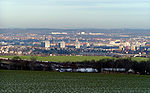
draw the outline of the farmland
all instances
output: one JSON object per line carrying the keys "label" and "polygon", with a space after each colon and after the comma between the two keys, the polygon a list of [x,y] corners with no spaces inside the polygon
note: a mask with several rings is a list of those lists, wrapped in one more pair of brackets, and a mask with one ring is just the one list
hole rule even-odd
{"label": "farmland", "polygon": [[[93,60],[97,61],[103,59],[117,59],[117,58],[105,56],[53,56],[45,57],[37,56],[37,58],[36,56],[37,60],[41,61],[45,61],[60,62],[76,62],[89,61]],[[148,58],[134,57],[130,59],[140,62],[141,61],[147,61],[148,59]],[[18,56],[22,59],[30,60],[31,56]],[[15,56],[0,56],[1,57],[8,58],[12,58]]]}
{"label": "farmland", "polygon": [[150,83],[150,76],[138,75],[116,74],[110,74],[90,73],[69,73],[65,72],[61,73],[57,72],[35,71],[26,71],[6,70],[0,70],[0,93],[149,93],[150,91],[150,87],[149,89]]}

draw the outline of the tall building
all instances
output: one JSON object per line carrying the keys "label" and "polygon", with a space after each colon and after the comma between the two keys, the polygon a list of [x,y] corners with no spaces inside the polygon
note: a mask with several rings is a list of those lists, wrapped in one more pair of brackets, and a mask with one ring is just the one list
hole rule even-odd
{"label": "tall building", "polygon": [[61,42],[59,42],[58,45],[60,48],[65,48],[65,42],[63,41]]}
{"label": "tall building", "polygon": [[80,48],[80,41],[79,43],[78,38],[76,38],[75,44],[75,48]]}
{"label": "tall building", "polygon": [[80,48],[80,42],[76,42],[75,44],[75,48]]}
{"label": "tall building", "polygon": [[134,45],[132,45],[131,48],[131,50],[135,51],[136,50],[136,46]]}
{"label": "tall building", "polygon": [[50,47],[50,41],[46,40],[44,46],[45,44],[45,48],[46,48]]}
{"label": "tall building", "polygon": [[119,46],[119,48],[121,51],[124,50],[124,46]]}

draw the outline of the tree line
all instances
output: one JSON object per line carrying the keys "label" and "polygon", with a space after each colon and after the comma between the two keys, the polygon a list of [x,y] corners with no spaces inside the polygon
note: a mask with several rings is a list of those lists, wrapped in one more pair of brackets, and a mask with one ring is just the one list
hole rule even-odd
{"label": "tree line", "polygon": [[19,56],[16,56],[11,59],[5,60],[0,60],[0,69],[6,69],[23,70],[42,70],[53,71],[57,68],[69,68],[73,69],[82,68],[93,68],[98,70],[98,72],[102,72],[102,68],[123,68],[127,71],[125,71],[126,73],[129,69],[133,69],[135,74],[139,73],[140,74],[150,74],[150,60],[144,61],[139,62],[131,60],[131,58],[124,58],[112,59],[106,58],[96,61],[95,60],[79,62],[64,62],[60,63],[56,62],[45,62],[37,61],[37,58],[32,56],[31,55],[30,61],[26,60],[22,60]]}

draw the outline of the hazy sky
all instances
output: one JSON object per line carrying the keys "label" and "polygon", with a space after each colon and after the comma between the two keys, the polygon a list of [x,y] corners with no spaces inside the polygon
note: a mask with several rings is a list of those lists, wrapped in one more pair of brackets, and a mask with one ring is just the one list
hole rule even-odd
{"label": "hazy sky", "polygon": [[33,28],[37,27],[42,28],[150,28],[150,0],[0,0],[0,27],[3,28]]}

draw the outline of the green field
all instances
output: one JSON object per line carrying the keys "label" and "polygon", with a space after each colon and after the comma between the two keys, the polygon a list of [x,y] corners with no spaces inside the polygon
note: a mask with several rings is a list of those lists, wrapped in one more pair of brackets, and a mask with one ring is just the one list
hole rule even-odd
{"label": "green field", "polygon": [[[43,57],[37,56],[37,58],[36,56],[37,60],[41,61],[45,61],[60,62],[80,62],[88,60],[89,61],[93,60],[97,61],[104,58],[113,58],[111,57],[97,56],[55,56]],[[25,59],[30,60],[31,56],[18,56],[22,59]],[[0,56],[3,57],[8,58],[12,58],[15,56]]]}
{"label": "green field", "polygon": [[0,70],[0,93],[150,93],[150,76],[135,75],[119,74],[110,74],[90,73],[70,73],[64,72],[62,73],[58,72],[54,72],[34,71],[18,71],[4,70]]}
{"label": "green field", "polygon": [[[97,61],[102,59],[106,59],[106,58],[110,59],[114,58],[112,59],[117,59],[117,58],[105,56],[55,56],[43,57],[37,56],[37,58],[36,56],[37,60],[41,61],[45,61],[60,62],[76,62],[89,61],[93,60]],[[148,58],[134,57],[130,59],[135,60],[139,62],[141,61],[145,61],[149,59]],[[31,56],[20,56],[21,59],[25,59],[30,60]],[[9,58],[13,58],[15,56],[0,56],[1,57]]]}

